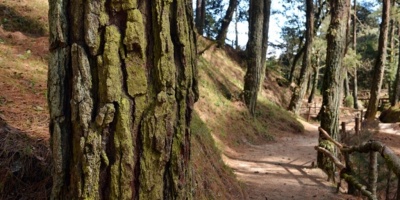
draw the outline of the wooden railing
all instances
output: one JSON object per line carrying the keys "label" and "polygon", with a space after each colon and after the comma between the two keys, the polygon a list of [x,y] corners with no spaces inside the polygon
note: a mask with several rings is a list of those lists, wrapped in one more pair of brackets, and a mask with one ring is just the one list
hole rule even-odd
{"label": "wooden railing", "polygon": [[[319,127],[319,131],[323,134],[323,136],[337,146],[340,152],[344,157],[344,164],[336,157],[329,151],[319,146],[315,146],[315,149],[329,157],[340,171],[340,177],[346,181],[350,186],[356,188],[366,197],[371,200],[377,200],[377,186],[378,174],[377,161],[378,153],[382,156],[385,162],[388,169],[395,174],[398,180],[397,196],[396,199],[399,200],[400,198],[400,158],[388,147],[382,143],[378,141],[371,140],[365,143],[358,145],[352,146],[348,146],[332,139],[326,131]],[[351,154],[355,152],[369,153],[368,185],[363,185],[354,175],[349,162]],[[390,175],[388,178],[390,179]]]}

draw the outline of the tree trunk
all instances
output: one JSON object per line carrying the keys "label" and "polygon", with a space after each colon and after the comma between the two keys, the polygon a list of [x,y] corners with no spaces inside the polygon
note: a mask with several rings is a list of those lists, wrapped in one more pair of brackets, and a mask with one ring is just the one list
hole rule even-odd
{"label": "tree trunk", "polygon": [[[358,78],[357,71],[358,65],[354,66],[354,70],[353,85],[353,96],[354,108],[357,109],[359,108],[358,101]],[[357,39],[357,28],[356,30],[357,18],[356,14],[357,12],[357,2],[358,1],[354,0],[353,5],[353,16],[352,14],[353,20],[353,47],[352,47],[355,53],[356,53]]]}
{"label": "tree trunk", "polygon": [[[303,46],[300,49],[294,57],[290,72],[289,77],[289,83],[292,83],[293,82],[295,77],[294,78],[294,74],[296,67],[298,61],[304,53],[305,49],[305,45],[300,44],[300,46]],[[299,42],[302,43],[302,41]]]}
{"label": "tree trunk", "polygon": [[247,45],[247,70],[244,79],[244,91],[243,91],[245,103],[249,110],[250,114],[254,116],[257,101],[258,93],[260,87],[261,79],[263,57],[262,52],[263,53],[264,20],[264,0],[250,0],[249,15],[249,39]]}
{"label": "tree trunk", "polygon": [[191,199],[190,140],[190,131],[189,126],[193,104],[197,98],[197,89],[195,62],[195,40],[192,21],[192,6],[190,2],[183,0],[159,1],[95,1],[64,0],[49,0],[50,36],[50,51],[48,81],[48,96],[50,115],[51,148],[53,155],[53,180],[52,199]]}
{"label": "tree trunk", "polygon": [[317,55],[316,62],[317,62],[316,66],[313,67],[314,73],[311,89],[311,91],[308,99],[308,103],[312,103],[315,95],[315,93],[317,89],[319,77],[319,55],[317,52],[316,57]]}
{"label": "tree trunk", "polygon": [[354,107],[355,109],[359,109],[358,100],[358,83],[357,79],[358,81],[357,68],[359,67],[355,66],[354,70],[353,85],[352,84],[353,88],[353,94],[352,92],[353,97],[353,101]]}
{"label": "tree trunk", "polygon": [[203,35],[204,31],[205,19],[205,10],[206,0],[197,0],[196,3],[196,10],[195,23],[197,31],[199,35]]}
{"label": "tree trunk", "polygon": [[239,35],[238,28],[239,16],[238,7],[236,7],[236,11],[235,14],[236,12],[235,21],[235,49],[238,50],[240,49],[239,44]]}
{"label": "tree trunk", "polygon": [[380,27],[380,32],[378,48],[378,56],[375,63],[372,84],[370,92],[370,97],[368,107],[366,113],[366,119],[370,120],[374,119],[377,112],[379,100],[380,93],[383,80],[385,66],[386,60],[386,53],[388,30],[388,26],[390,18],[390,0],[383,0],[382,21]]}
{"label": "tree trunk", "polygon": [[[322,93],[323,97],[322,108],[320,112],[321,124],[322,129],[326,130],[333,139],[339,141],[339,122],[338,124],[340,97],[340,91],[342,87],[343,81],[341,77],[343,55],[346,44],[346,29],[350,4],[349,0],[344,1],[330,1],[330,7],[331,19],[327,37],[327,50],[326,65],[323,82]],[[335,168],[332,162],[323,154],[319,152],[317,158],[318,166],[328,173],[328,176],[334,177]],[[335,146],[323,137],[320,132],[319,145],[329,150],[334,154],[336,154]]]}
{"label": "tree trunk", "polygon": [[229,26],[232,20],[233,14],[234,13],[237,6],[238,2],[237,0],[230,0],[229,3],[228,9],[227,10],[225,16],[222,21],[221,27],[218,34],[216,38],[218,45],[219,46],[221,47],[225,45],[225,41]]}
{"label": "tree trunk", "polygon": [[306,37],[305,48],[302,65],[299,77],[297,81],[297,87],[294,91],[289,105],[288,110],[293,111],[297,115],[299,115],[304,97],[306,92],[308,80],[309,73],[311,66],[311,59],[312,49],[314,30],[314,9],[313,0],[306,0]]}
{"label": "tree trunk", "polygon": [[[395,79],[393,87],[393,92],[391,101],[391,105],[394,106],[400,101],[400,54],[399,54],[397,70],[396,71]],[[398,30],[398,36],[400,40],[400,27]],[[400,44],[399,46],[399,53],[400,51]]]}
{"label": "tree trunk", "polygon": [[350,90],[349,81],[349,77],[347,71],[348,70],[343,70],[345,71],[344,76],[344,86],[343,84],[344,90],[344,99],[346,99],[349,95],[350,97]]}

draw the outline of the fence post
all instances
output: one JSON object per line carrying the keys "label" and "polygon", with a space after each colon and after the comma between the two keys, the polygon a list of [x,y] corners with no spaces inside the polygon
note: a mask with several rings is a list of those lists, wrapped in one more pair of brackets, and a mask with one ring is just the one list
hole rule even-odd
{"label": "fence post", "polygon": [[360,119],[357,115],[355,118],[355,134],[358,135],[360,130]]}
{"label": "fence post", "polygon": [[378,153],[376,151],[372,151],[371,153],[370,151],[370,158],[369,169],[369,173],[368,182],[369,180],[368,190],[371,192],[372,196],[376,199],[377,181],[378,177],[377,162],[377,157]]}
{"label": "fence post", "polygon": [[398,180],[397,191],[397,196],[396,194],[397,198],[395,199],[400,200],[400,178],[398,177],[397,176]]}
{"label": "fence post", "polygon": [[314,113],[317,113],[317,105],[315,100],[314,103]]}
{"label": "fence post", "polygon": [[361,109],[360,118],[360,123],[362,123],[364,115],[364,111],[362,110]]}
{"label": "fence post", "polygon": [[342,142],[343,140],[344,139],[347,138],[346,124],[347,123],[343,122],[341,123],[341,127],[343,135],[344,138],[342,138]]}

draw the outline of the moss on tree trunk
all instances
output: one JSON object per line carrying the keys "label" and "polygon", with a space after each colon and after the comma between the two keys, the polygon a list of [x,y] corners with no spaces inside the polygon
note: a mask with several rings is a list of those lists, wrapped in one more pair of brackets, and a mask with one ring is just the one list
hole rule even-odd
{"label": "moss on tree trunk", "polygon": [[193,30],[191,4],[184,0],[161,1],[129,0],[107,0],[93,1],[71,0],[50,0],[50,52],[48,81],[50,118],[51,145],[54,165],[52,199],[190,199],[192,189],[190,163],[190,125],[192,107],[198,96],[195,63],[195,42]]}
{"label": "moss on tree trunk", "polygon": [[[338,132],[339,124],[338,118],[339,116],[339,109],[341,89],[343,83],[342,74],[342,63],[345,46],[346,36],[346,28],[350,4],[349,0],[344,1],[330,1],[330,5],[331,19],[327,37],[327,50],[326,65],[323,82],[322,92],[323,98],[322,107],[320,112],[321,120],[321,128],[327,131],[331,137],[337,141],[339,141],[339,130]],[[318,153],[317,160],[318,166],[326,171],[331,176],[334,172],[334,168],[332,163],[326,156],[319,152]],[[331,151],[336,155],[336,151],[333,145],[329,145],[325,138],[320,134],[320,146],[333,146],[327,149]]]}

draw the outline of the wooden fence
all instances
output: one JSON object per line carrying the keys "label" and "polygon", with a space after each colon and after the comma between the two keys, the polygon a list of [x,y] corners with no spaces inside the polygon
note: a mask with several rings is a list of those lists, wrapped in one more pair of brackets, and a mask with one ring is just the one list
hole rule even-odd
{"label": "wooden fence", "polygon": [[[398,181],[396,200],[400,200],[400,158],[388,147],[382,143],[378,141],[371,140],[363,144],[358,145],[354,146],[348,146],[332,139],[326,131],[321,128],[319,128],[320,133],[327,139],[337,146],[340,152],[344,157],[344,164],[336,157],[329,151],[319,146],[315,146],[315,149],[329,157],[340,171],[340,177],[348,183],[350,192],[350,188],[356,188],[366,197],[371,200],[377,200],[378,163],[377,158],[379,153],[383,158],[389,171],[394,173]],[[351,154],[355,152],[369,153],[368,185],[364,185],[358,180],[354,174],[349,162]],[[390,181],[390,176],[387,178],[389,179],[388,184]],[[343,128],[346,126],[342,124]],[[355,129],[357,130],[357,126]]]}

